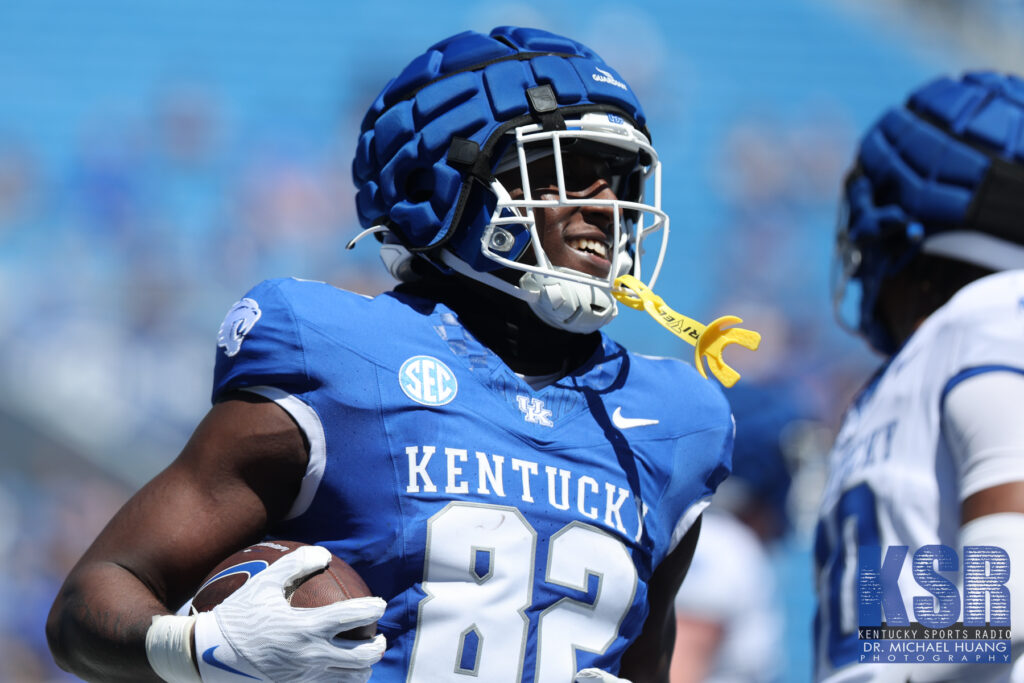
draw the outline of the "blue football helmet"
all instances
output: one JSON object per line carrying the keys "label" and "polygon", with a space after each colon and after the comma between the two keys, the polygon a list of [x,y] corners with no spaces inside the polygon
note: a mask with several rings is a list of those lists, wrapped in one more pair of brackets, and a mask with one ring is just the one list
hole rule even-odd
{"label": "blue football helmet", "polygon": [[[411,259],[423,259],[446,274],[454,271],[527,302],[538,317],[553,326],[573,332],[590,332],[613,319],[617,307],[610,291],[615,277],[628,272],[654,285],[667,247],[668,217],[661,209],[661,167],[646,128],[644,113],[626,82],[592,50],[570,39],[537,29],[498,27],[488,35],[468,31],[439,42],[415,59],[384,88],[365,116],[353,166],[359,219],[365,234],[377,233],[382,240],[381,255],[390,272],[400,280],[414,279]],[[553,265],[542,247],[534,212],[545,207],[610,205],[613,219],[607,244],[589,244],[612,263],[606,278]],[[582,198],[567,189],[563,159],[578,152],[607,160],[614,199]],[[541,160],[554,165],[559,197],[531,197],[530,168]],[[660,245],[651,252],[649,272],[642,272],[643,241],[654,232],[660,232]],[[518,170],[516,199],[496,176],[515,177]]]}
{"label": "blue football helmet", "polygon": [[837,233],[836,258],[833,267],[833,301],[841,325],[863,335],[874,349],[888,355],[897,351],[897,342],[876,315],[877,300],[883,280],[900,272],[920,253],[952,259],[995,271],[1024,267],[1024,79],[990,72],[972,72],[958,78],[937,78],[912,93],[904,106],[889,110],[863,136],[853,168],[846,180]]}

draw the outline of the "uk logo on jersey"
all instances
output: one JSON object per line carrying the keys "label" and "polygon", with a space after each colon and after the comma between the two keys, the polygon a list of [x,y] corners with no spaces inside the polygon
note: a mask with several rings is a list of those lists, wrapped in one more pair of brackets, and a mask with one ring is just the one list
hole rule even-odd
{"label": "uk logo on jersey", "polygon": [[434,406],[446,405],[454,399],[458,390],[458,384],[455,375],[448,366],[438,359],[431,356],[420,355],[409,358],[404,362],[399,371],[399,382],[404,393],[412,400],[423,405]]}
{"label": "uk logo on jersey", "polygon": [[516,399],[519,409],[523,412],[525,421],[536,424],[549,427],[553,427],[554,425],[551,419],[552,411],[545,408],[544,402],[536,397],[528,397],[524,395],[517,395]]}
{"label": "uk logo on jersey", "polygon": [[255,300],[247,297],[235,303],[228,311],[218,333],[218,347],[225,348],[225,354],[229,357],[233,357],[239,352],[245,336],[251,331],[262,315],[259,305]]}

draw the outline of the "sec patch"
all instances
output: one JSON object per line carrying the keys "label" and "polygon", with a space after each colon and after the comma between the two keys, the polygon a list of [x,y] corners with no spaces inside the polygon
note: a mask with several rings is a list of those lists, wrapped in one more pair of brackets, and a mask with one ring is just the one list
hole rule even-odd
{"label": "sec patch", "polygon": [[421,355],[408,358],[399,369],[399,382],[404,393],[415,402],[430,406],[442,406],[452,401],[457,394],[458,384],[455,375],[446,364],[434,357]]}

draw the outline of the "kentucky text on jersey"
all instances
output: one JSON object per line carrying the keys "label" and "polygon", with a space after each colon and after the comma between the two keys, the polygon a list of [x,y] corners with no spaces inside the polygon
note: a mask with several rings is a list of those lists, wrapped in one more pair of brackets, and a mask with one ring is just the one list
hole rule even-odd
{"label": "kentucky text on jersey", "polygon": [[[637,515],[637,531],[631,534],[623,523],[622,508],[630,496],[630,490],[605,482],[600,482],[588,475],[576,475],[572,471],[548,465],[541,467],[537,462],[511,457],[508,467],[514,474],[506,488],[504,473],[506,457],[475,450],[472,460],[467,449],[447,447],[441,449],[444,458],[433,459],[439,449],[434,446],[408,446],[405,450],[408,460],[408,474],[407,493],[468,494],[472,486],[475,493],[502,499],[509,498],[527,504],[538,504],[535,495],[540,497],[540,503],[562,511],[573,509],[585,518],[599,521],[606,527],[631,536],[638,542],[642,533],[641,515]],[[439,482],[444,482],[440,490],[429,473],[433,471]],[[642,516],[646,516],[649,507],[641,502]]]}
{"label": "kentucky text on jersey", "polygon": [[835,468],[829,479],[829,493],[835,493],[834,487],[840,487],[855,474],[864,469],[883,464],[891,458],[893,438],[899,421],[894,420],[872,431],[865,437],[855,438],[849,437],[836,443],[833,448]]}

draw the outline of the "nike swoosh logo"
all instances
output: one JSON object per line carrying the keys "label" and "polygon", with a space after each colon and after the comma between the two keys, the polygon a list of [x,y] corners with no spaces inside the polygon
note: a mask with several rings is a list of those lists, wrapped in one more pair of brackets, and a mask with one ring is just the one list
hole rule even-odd
{"label": "nike swoosh logo", "polygon": [[647,426],[658,424],[659,420],[655,419],[637,418],[629,418],[621,416],[621,406],[616,408],[612,416],[612,423],[619,429],[628,429],[636,427]]}
{"label": "nike swoosh logo", "polygon": [[220,645],[215,645],[203,652],[202,657],[203,661],[212,666],[231,673],[255,680],[262,680],[258,678],[245,673],[234,668],[216,659],[214,652]]}
{"label": "nike swoosh logo", "polygon": [[255,560],[228,567],[209,579],[197,590],[197,594],[216,581],[229,576],[245,574],[245,581],[268,567],[269,563],[264,560]]}

